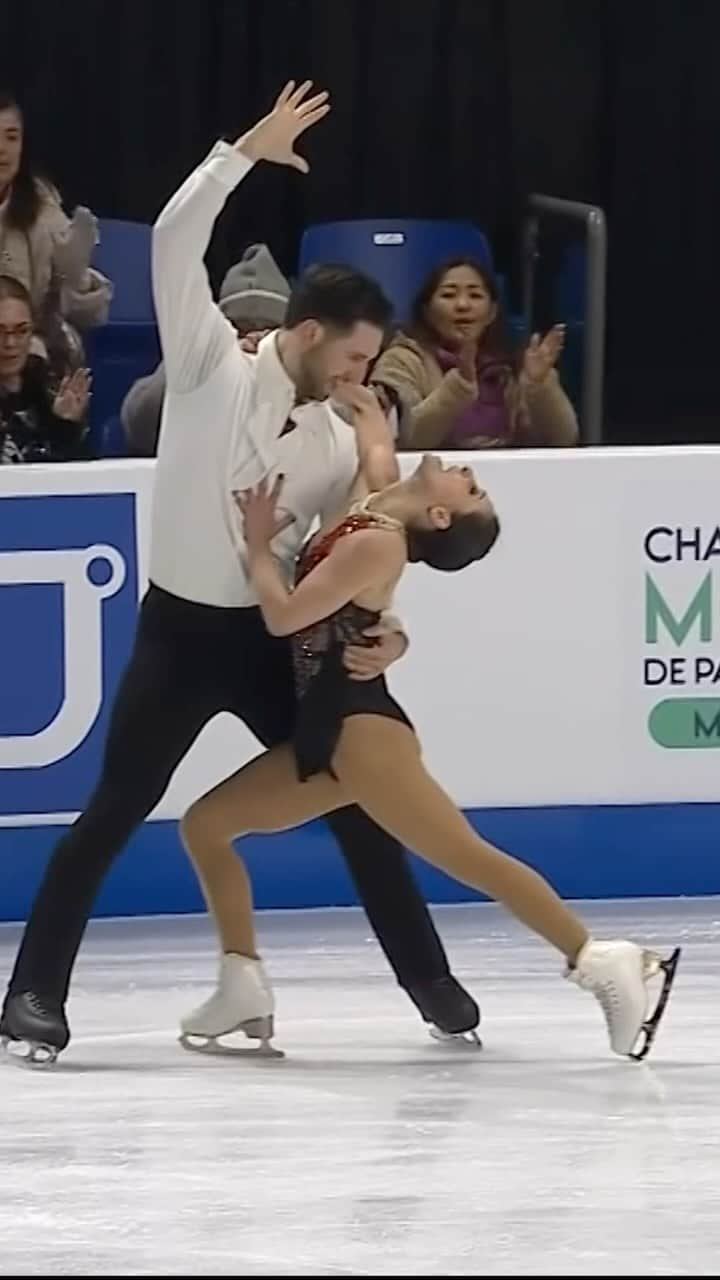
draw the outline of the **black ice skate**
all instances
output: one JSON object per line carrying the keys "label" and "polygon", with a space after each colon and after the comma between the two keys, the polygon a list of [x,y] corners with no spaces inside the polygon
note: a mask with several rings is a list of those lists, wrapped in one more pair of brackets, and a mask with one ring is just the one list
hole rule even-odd
{"label": "black ice skate", "polygon": [[454,1041],[482,1048],[482,1044],[476,1029],[480,1022],[481,1014],[477,1003],[452,975],[448,975],[408,991],[426,1023],[428,1023],[431,1036],[439,1041]]}
{"label": "black ice skate", "polygon": [[45,999],[32,992],[24,992],[7,996],[0,1020],[0,1043],[10,1058],[23,1064],[33,1066],[51,1066],[70,1041],[70,1034],[68,1024],[60,1002]]}

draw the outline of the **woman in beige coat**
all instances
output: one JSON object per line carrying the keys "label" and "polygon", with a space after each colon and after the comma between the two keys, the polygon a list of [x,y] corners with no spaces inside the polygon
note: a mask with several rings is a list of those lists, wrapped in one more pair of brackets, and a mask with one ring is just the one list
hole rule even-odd
{"label": "woman in beige coat", "polygon": [[404,405],[399,446],[408,449],[449,448],[472,449],[553,446],[572,446],[578,443],[578,425],[574,408],[561,386],[555,367],[564,342],[564,326],[555,326],[542,340],[535,334],[519,359],[511,354],[500,333],[498,288],[490,273],[470,259],[462,258],[441,265],[429,276],[414,303],[412,324],[407,334],[399,333],[377,362],[371,380],[394,389]]}
{"label": "woman in beige coat", "polygon": [[78,337],[69,326],[81,332],[106,323],[112,292],[111,282],[89,265],[97,238],[97,221],[89,209],[77,208],[71,220],[65,214],[56,188],[33,173],[25,146],[22,112],[11,95],[0,93],[0,273],[20,281],[32,299],[36,354],[49,356],[60,372],[65,365],[83,363]]}

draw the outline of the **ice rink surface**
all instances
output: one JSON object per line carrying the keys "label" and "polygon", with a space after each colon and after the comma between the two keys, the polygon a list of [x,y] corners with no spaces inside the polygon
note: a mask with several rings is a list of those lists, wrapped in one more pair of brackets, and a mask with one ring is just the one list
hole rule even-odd
{"label": "ice rink surface", "polygon": [[[482,1051],[434,1042],[392,976],[361,912],[352,910],[261,915],[259,936],[278,1002],[276,1043],[288,1056],[267,1062],[189,1054],[177,1044],[177,1018],[209,995],[215,979],[216,953],[208,922],[198,917],[93,922],[81,950],[69,1010],[74,1040],[53,1068],[40,1071],[0,1063],[0,1111],[2,1275],[621,1275],[710,1275],[720,1262],[720,899],[580,904],[596,937],[630,936],[667,953],[679,942],[684,949],[672,997],[649,1060],[639,1065],[611,1055],[596,1001],[562,979],[562,961],[492,904],[433,909],[455,972],[483,1006]],[[20,930],[0,925],[0,969],[4,986]]]}

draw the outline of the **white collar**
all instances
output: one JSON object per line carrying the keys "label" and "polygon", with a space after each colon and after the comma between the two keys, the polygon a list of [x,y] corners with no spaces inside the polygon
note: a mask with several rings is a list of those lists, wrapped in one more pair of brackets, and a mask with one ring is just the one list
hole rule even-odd
{"label": "white collar", "polygon": [[288,409],[294,403],[297,389],[282,364],[277,347],[277,339],[279,331],[275,330],[266,335],[259,343],[256,359],[257,377],[261,400],[275,404],[287,403]]}
{"label": "white collar", "polygon": [[[272,331],[261,340],[255,357],[256,385],[257,390],[256,409],[259,421],[252,414],[248,427],[249,433],[267,471],[271,471],[277,463],[274,450],[296,402],[296,387],[283,366],[277,347],[278,331]],[[277,432],[271,439],[267,431],[267,417],[268,413]]]}

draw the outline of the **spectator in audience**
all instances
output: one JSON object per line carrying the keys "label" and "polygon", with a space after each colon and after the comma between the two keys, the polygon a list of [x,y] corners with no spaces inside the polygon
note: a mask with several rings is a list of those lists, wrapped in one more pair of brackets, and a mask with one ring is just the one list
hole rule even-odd
{"label": "spectator in audience", "polygon": [[49,359],[58,376],[85,362],[80,332],[106,323],[113,285],[89,264],[97,239],[97,220],[87,208],[78,207],[70,220],[62,209],[60,195],[54,186],[34,172],[24,140],[23,116],[13,96],[0,90],[0,273],[21,281],[31,296],[36,337],[33,350]]}
{"label": "spectator in audience", "polygon": [[24,284],[10,277],[0,275],[0,465],[26,462],[59,461],[85,457],[86,426],[84,419],[89,397],[89,379],[87,370],[79,369],[64,378],[58,389],[53,389],[47,360],[31,353],[33,326],[31,298]]}
{"label": "spectator in audience", "polygon": [[415,300],[409,332],[398,333],[376,364],[371,378],[398,392],[405,410],[401,417],[400,446],[407,449],[444,448],[469,449],[576,445],[578,438],[577,417],[554,368],[564,343],[564,326],[554,326],[542,340],[536,333],[520,356],[513,354],[503,336],[497,285],[491,274],[472,259],[459,258],[441,265],[428,277]]}
{"label": "spectator in audience", "polygon": [[[218,299],[218,305],[236,329],[244,349],[253,354],[257,349],[258,343],[268,330],[282,327],[290,291],[289,283],[280,270],[267,246],[257,243],[249,247],[239,262],[231,267],[223,280]],[[156,455],[165,387],[164,367],[161,361],[154,372],[137,380],[128,391],[121,407],[120,416],[129,452],[135,456],[152,456]],[[393,388],[373,383],[373,388],[387,416],[393,433],[397,435],[402,406],[399,397]],[[351,422],[353,415],[346,405],[338,401],[331,403],[334,411]]]}
{"label": "spectator in audience", "polygon": [[[217,304],[242,338],[252,334],[249,349],[256,350],[257,341],[266,331],[280,327],[284,321],[290,287],[266,245],[256,244],[248,248],[241,259],[229,269],[222,283]],[[129,451],[136,456],[152,456],[156,453],[165,388],[164,368],[162,361],[151,374],[136,381],[129,390],[122,404],[120,415]]]}

